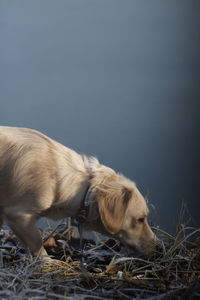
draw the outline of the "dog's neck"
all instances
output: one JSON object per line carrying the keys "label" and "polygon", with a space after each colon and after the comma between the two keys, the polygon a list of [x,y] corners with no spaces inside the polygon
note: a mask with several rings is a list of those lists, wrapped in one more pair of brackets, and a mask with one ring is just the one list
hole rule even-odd
{"label": "dog's neck", "polygon": [[90,202],[91,188],[90,183],[89,183],[87,188],[86,189],[83,199],[80,205],[79,211],[73,219],[74,219],[74,222],[80,225],[84,225],[82,224],[85,223],[88,218],[89,213],[89,209],[91,202],[90,204],[91,200]]}

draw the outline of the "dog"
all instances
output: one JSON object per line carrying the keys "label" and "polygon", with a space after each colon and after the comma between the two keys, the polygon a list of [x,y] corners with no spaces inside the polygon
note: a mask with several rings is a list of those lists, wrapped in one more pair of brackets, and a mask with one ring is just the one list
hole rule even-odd
{"label": "dog", "polygon": [[117,173],[112,169],[103,165],[95,158],[81,155],[39,132],[32,129],[0,126],[0,227],[5,222],[30,251],[33,256],[49,257],[43,245],[41,235],[35,224],[39,218],[46,217],[55,220],[67,217],[78,217],[83,206],[83,201],[87,201],[87,211],[83,225],[87,230],[96,231],[119,240],[124,244],[133,248],[143,254],[148,255],[153,252],[158,240],[148,224],[147,218],[149,211],[145,200],[133,182],[122,175]]}

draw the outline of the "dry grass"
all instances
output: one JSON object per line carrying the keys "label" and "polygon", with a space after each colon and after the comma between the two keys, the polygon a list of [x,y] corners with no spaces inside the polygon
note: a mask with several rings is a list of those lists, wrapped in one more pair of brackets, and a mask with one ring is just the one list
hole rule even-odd
{"label": "dry grass", "polygon": [[200,229],[196,229],[184,226],[181,219],[175,237],[157,228],[153,228],[162,241],[162,251],[158,252],[151,258],[140,257],[129,253],[113,240],[108,240],[97,245],[92,240],[84,240],[84,255],[85,259],[84,268],[80,268],[80,256],[81,254],[78,240],[72,238],[68,240],[60,233],[54,233],[52,239],[46,242],[47,247],[50,254],[54,255],[57,260],[53,265],[45,264],[36,259],[28,258],[23,249],[14,237],[7,231],[1,231],[0,262],[1,266],[0,271],[0,299],[33,299],[37,300],[50,299],[146,299],[196,299],[200,298]]}

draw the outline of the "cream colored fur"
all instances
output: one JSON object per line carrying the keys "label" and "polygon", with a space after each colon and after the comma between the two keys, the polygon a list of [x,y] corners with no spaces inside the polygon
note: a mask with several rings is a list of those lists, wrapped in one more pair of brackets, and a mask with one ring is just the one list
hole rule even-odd
{"label": "cream colored fur", "polygon": [[125,244],[133,247],[142,253],[150,253],[156,244],[156,239],[147,222],[148,209],[144,199],[133,182],[109,168],[100,164],[96,158],[83,156],[40,133],[31,129],[10,127],[0,127],[0,226],[5,221],[21,240],[30,250],[33,256],[37,255],[46,256],[46,251],[42,245],[42,240],[39,231],[35,225],[36,220],[44,216],[56,220],[65,217],[73,217],[78,214],[82,201],[88,185],[91,187],[90,200],[91,202],[88,219],[85,225],[87,229],[94,230],[119,239]]}

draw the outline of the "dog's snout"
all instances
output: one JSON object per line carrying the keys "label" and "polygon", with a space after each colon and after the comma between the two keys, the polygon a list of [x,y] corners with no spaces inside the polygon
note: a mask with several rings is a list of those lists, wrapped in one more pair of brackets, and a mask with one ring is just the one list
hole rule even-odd
{"label": "dog's snout", "polygon": [[143,250],[144,248],[143,252],[147,255],[151,255],[155,252],[157,251],[157,247],[161,247],[160,241],[159,240],[156,235],[152,233],[152,234],[151,238],[150,238],[147,243],[147,241],[143,241]]}

